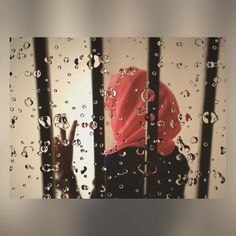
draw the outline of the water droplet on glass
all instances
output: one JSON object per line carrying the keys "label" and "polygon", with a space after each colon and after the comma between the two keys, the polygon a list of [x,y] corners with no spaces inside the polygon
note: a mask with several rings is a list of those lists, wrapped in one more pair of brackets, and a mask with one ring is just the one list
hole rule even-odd
{"label": "water droplet on glass", "polygon": [[108,55],[104,55],[99,57],[99,61],[104,64],[106,64],[110,61],[110,57]]}
{"label": "water droplet on glass", "polygon": [[94,130],[98,127],[97,122],[93,121],[91,123],[90,121],[89,127]]}
{"label": "water droplet on glass", "polygon": [[155,97],[155,94],[153,90],[149,89],[144,89],[141,94],[141,100],[142,98],[143,102],[147,102],[154,101]]}
{"label": "water droplet on glass", "polygon": [[52,64],[52,62],[53,56],[48,56],[44,58],[44,61],[48,64]]}
{"label": "water droplet on glass", "polygon": [[32,72],[30,71],[25,71],[24,74],[26,77],[30,77],[32,74]]}
{"label": "water droplet on glass", "polygon": [[48,116],[42,116],[38,118],[38,121],[40,124],[41,125],[45,128],[50,128],[51,124],[51,118]]}
{"label": "water droplet on glass", "polygon": [[27,41],[23,44],[23,47],[25,50],[29,48],[31,44]]}
{"label": "water droplet on glass", "polygon": [[203,113],[202,118],[203,122],[206,124],[212,123],[211,124],[215,123],[218,119],[218,117],[216,113],[214,112],[209,112],[207,111]]}
{"label": "water droplet on glass", "polygon": [[69,122],[68,121],[65,113],[60,113],[62,114],[56,114],[53,119],[53,122],[56,127],[64,129],[68,129],[70,126]]}
{"label": "water droplet on glass", "polygon": [[69,63],[69,57],[64,57],[63,62],[65,63]]}
{"label": "water droplet on glass", "polygon": [[204,41],[202,39],[198,38],[196,39],[195,40],[195,45],[199,47],[203,45],[204,43]]}
{"label": "water droplet on glass", "polygon": [[73,141],[73,145],[78,146],[82,145],[81,144],[81,140],[79,139],[77,139]]}
{"label": "water droplet on glass", "polygon": [[40,70],[36,70],[33,72],[33,76],[36,78],[39,78],[41,75],[41,71]]}
{"label": "water droplet on glass", "polygon": [[33,102],[31,98],[29,97],[27,97],[24,101],[25,105],[28,107],[34,104],[33,103]]}
{"label": "water droplet on glass", "polygon": [[100,71],[101,74],[109,74],[109,72],[106,68],[102,68]]}
{"label": "water droplet on glass", "polygon": [[198,138],[194,136],[190,139],[190,141],[192,144],[196,144],[198,142]]}
{"label": "water droplet on glass", "polygon": [[88,190],[89,189],[87,185],[82,185],[81,188],[83,190]]}

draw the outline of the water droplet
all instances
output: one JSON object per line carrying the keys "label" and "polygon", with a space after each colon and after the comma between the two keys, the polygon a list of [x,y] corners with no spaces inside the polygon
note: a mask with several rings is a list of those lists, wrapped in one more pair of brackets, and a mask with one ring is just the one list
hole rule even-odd
{"label": "water droplet", "polygon": [[14,128],[15,128],[15,123],[18,118],[17,116],[13,116],[11,120],[11,126],[9,127]]}
{"label": "water droplet", "polygon": [[145,149],[140,147],[136,149],[136,154],[139,156],[143,156],[145,152]]}
{"label": "water droplet", "polygon": [[63,62],[65,63],[69,63],[69,57],[64,57]]}
{"label": "water droplet", "polygon": [[199,47],[203,45],[204,43],[204,41],[202,39],[198,38],[196,39],[195,40],[195,45]]}
{"label": "water droplet", "polygon": [[100,71],[101,74],[109,74],[109,72],[106,68],[102,68]]}
{"label": "water droplet", "polygon": [[25,50],[28,49],[31,45],[27,40],[23,45],[23,47]]}
{"label": "water droplet", "polygon": [[221,148],[221,155],[225,154],[226,152],[226,148],[222,146],[221,146],[220,150]]}
{"label": "water droplet", "polygon": [[52,64],[52,62],[53,56],[48,56],[44,58],[44,61],[48,64]]}
{"label": "water droplet", "polygon": [[151,89],[144,89],[141,94],[141,98],[143,102],[147,102],[154,101],[155,98],[155,94],[153,90]]}
{"label": "water droplet", "polygon": [[91,123],[90,121],[89,127],[94,130],[98,127],[97,122],[93,121]]}
{"label": "water droplet", "polygon": [[99,61],[104,64],[106,64],[110,61],[110,57],[108,55],[104,55],[99,57]]}
{"label": "water droplet", "polygon": [[207,111],[203,113],[202,118],[203,122],[206,124],[212,123],[211,124],[215,123],[218,119],[218,117],[216,113],[214,112],[209,112]]}
{"label": "water droplet", "polygon": [[60,113],[62,114],[56,114],[53,119],[53,122],[55,126],[56,127],[64,129],[68,129],[70,126],[70,125],[68,121],[65,113]]}
{"label": "water droplet", "polygon": [[124,187],[123,183],[122,185],[121,183],[119,186],[119,189],[123,189]]}
{"label": "water droplet", "polygon": [[82,145],[81,144],[81,140],[79,139],[77,139],[73,141],[73,145],[78,146]]}
{"label": "water droplet", "polygon": [[68,140],[63,140],[62,143],[63,146],[68,146],[70,143],[70,141]]}
{"label": "water droplet", "polygon": [[196,144],[198,142],[198,138],[194,136],[190,139],[190,141],[192,144]]}
{"label": "water droplet", "polygon": [[41,75],[41,71],[40,70],[36,70],[33,72],[33,76],[36,78],[39,78]]}
{"label": "water droplet", "polygon": [[91,70],[94,68],[97,68],[100,64],[99,57],[97,55],[93,54],[89,54],[88,56],[89,60],[87,63],[88,68]]}
{"label": "water droplet", "polygon": [[27,97],[24,101],[25,105],[28,107],[32,105],[33,103],[32,99],[29,97]]}
{"label": "water droplet", "polygon": [[144,115],[146,112],[146,107],[145,106],[143,107],[136,108],[136,112],[138,116]]}
{"label": "water droplet", "polygon": [[126,70],[122,68],[121,69],[120,67],[119,72],[121,75],[126,74]]}
{"label": "water droplet", "polygon": [[124,151],[120,152],[118,155],[121,157],[125,157],[126,156],[126,152]]}
{"label": "water droplet", "polygon": [[82,185],[81,188],[83,190],[88,190],[89,189],[87,185]]}
{"label": "water droplet", "polygon": [[131,75],[135,75],[136,71],[136,69],[132,67],[130,67],[129,69],[128,67],[127,74]]}
{"label": "water droplet", "polygon": [[38,118],[38,121],[40,124],[41,125],[45,128],[50,128],[51,124],[51,118],[48,116],[42,116]]}

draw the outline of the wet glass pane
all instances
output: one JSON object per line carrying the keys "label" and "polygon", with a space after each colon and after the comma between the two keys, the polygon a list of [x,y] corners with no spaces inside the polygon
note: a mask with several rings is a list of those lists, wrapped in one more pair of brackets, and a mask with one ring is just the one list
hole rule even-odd
{"label": "wet glass pane", "polygon": [[224,38],[108,38],[44,38],[45,51],[41,43],[33,38],[12,38],[10,44],[10,126],[11,138],[10,155],[11,196],[18,198],[197,198],[218,198],[223,196],[226,176],[226,109],[225,42]]}

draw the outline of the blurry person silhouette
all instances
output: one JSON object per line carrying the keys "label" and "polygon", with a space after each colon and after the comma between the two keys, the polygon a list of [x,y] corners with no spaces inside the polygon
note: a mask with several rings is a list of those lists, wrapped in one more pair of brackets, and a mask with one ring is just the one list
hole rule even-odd
{"label": "blurry person silhouette", "polygon": [[[134,67],[130,67],[122,70],[127,73],[120,73],[111,75],[104,99],[105,106],[109,113],[111,126],[114,138],[114,146],[106,151],[104,156],[106,165],[106,181],[105,192],[102,193],[104,198],[184,198],[184,190],[188,178],[189,166],[186,157],[181,153],[173,140],[181,130],[181,125],[178,118],[179,112],[179,107],[175,97],[171,91],[164,83],[160,82],[158,101],[158,108],[157,151],[156,156],[147,162],[144,161],[147,150],[145,143],[146,135],[146,123],[145,116],[147,112],[147,98],[152,100],[155,95],[152,90],[147,91],[147,72]],[[60,128],[60,138],[56,137],[54,140],[56,153],[60,153],[58,160],[60,163],[60,168],[57,174],[57,185],[58,189],[67,189],[64,193],[69,198],[81,198],[75,176],[72,169],[73,153],[73,148],[72,143],[74,138],[77,122],[74,120],[68,138],[70,144],[66,147],[62,145],[63,140],[66,140],[66,131]],[[145,196],[144,189],[144,176],[148,176],[149,191]],[[143,170],[148,163],[150,171],[148,173]],[[94,190],[91,195],[91,198],[97,198]]]}

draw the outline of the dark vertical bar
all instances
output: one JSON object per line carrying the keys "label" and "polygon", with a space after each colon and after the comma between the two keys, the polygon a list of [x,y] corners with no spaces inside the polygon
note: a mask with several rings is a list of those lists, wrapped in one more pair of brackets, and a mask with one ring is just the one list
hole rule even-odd
{"label": "dark vertical bar", "polygon": [[[206,82],[205,89],[204,102],[203,115],[205,112],[209,112],[209,121],[211,118],[211,112],[214,112],[215,102],[216,90],[217,86],[211,86],[214,82],[213,80],[217,75],[217,64],[219,53],[219,44],[220,38],[208,38],[208,53],[207,57],[206,78]],[[209,178],[209,174],[211,158],[212,141],[213,129],[213,123],[209,122],[207,123],[203,123],[202,126],[201,150],[200,161],[200,171],[201,175],[199,179],[198,198],[204,198],[208,196]],[[211,67],[214,62],[216,66]],[[205,142],[208,145],[204,145]]]}
{"label": "dark vertical bar", "polygon": [[[160,59],[160,47],[158,43],[161,39],[157,37],[151,37],[148,41],[148,53],[149,51],[148,60],[148,90],[150,90],[150,95],[153,91],[155,95],[153,100],[148,100],[148,113],[146,114],[147,128],[146,146],[147,150],[147,159],[146,157],[148,175],[152,173],[154,168],[157,166],[153,166],[152,161],[155,157],[156,159],[157,151],[158,127],[157,125],[158,117],[158,105],[160,78],[160,69],[158,66]],[[146,195],[148,197],[153,197],[154,195],[152,192],[151,183],[147,176]],[[147,164],[150,163],[150,166]]]}
{"label": "dark vertical bar", "polygon": [[[44,61],[44,60],[47,55],[47,38],[34,38],[34,42],[35,62],[36,70],[39,70],[41,74],[36,80],[38,105],[39,109],[38,110],[39,117],[43,117],[48,116],[52,118],[51,110],[49,105],[51,100],[51,94],[48,88],[50,88],[50,82],[48,66]],[[45,128],[40,125],[40,139],[43,145],[45,141],[50,141],[50,144],[48,152],[42,153],[41,158],[42,162],[42,167],[44,166],[46,167],[53,164],[52,151],[51,139],[52,137],[52,126]],[[50,194],[51,198],[54,198],[55,196],[54,184],[53,183],[54,175],[52,171],[43,171],[43,194]],[[50,185],[48,184],[52,184],[50,188],[44,188]]]}
{"label": "dark vertical bar", "polygon": [[[95,190],[96,198],[104,198],[106,193],[102,190],[105,189],[105,172],[103,171],[105,166],[105,159],[103,154],[105,146],[104,129],[104,102],[100,92],[104,87],[103,80],[103,76],[101,72],[102,65],[101,64],[97,67],[92,69],[92,79],[93,101],[93,110],[94,120],[97,124],[97,128],[94,131],[94,142],[96,145],[94,146],[95,172]],[[102,56],[102,38],[91,38],[91,52],[93,55]]]}

